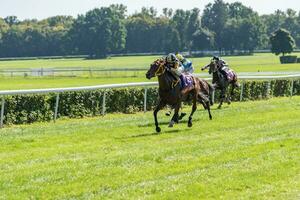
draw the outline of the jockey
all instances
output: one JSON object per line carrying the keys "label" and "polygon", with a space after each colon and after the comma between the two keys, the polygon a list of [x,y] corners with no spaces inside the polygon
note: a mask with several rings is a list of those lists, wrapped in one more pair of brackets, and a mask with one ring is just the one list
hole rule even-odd
{"label": "jockey", "polygon": [[216,62],[218,69],[224,76],[227,80],[227,72],[229,68],[228,65],[225,60],[218,58],[220,57],[214,56],[212,60]]}
{"label": "jockey", "polygon": [[171,53],[165,58],[167,68],[168,68],[176,80],[177,81],[181,80],[181,88],[184,88],[185,86],[185,84],[183,80],[182,72],[180,68],[180,62],[176,56],[175,54]]}
{"label": "jockey", "polygon": [[180,67],[182,72],[187,73],[191,73],[191,75],[194,71],[194,69],[191,61],[187,59],[182,55],[178,53],[177,52],[176,56],[180,62],[181,66]]}

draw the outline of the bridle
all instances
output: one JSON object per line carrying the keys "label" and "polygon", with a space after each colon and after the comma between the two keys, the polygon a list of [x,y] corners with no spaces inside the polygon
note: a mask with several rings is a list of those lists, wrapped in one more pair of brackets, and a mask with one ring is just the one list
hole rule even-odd
{"label": "bridle", "polygon": [[[214,61],[210,63],[210,69],[212,73],[214,73],[218,71],[218,67],[216,62]],[[212,69],[213,66],[213,71]]]}
{"label": "bridle", "polygon": [[158,65],[159,63],[159,66],[155,72],[155,76],[160,76],[164,74],[166,69],[165,70],[164,62],[161,62],[157,61],[156,64]]}

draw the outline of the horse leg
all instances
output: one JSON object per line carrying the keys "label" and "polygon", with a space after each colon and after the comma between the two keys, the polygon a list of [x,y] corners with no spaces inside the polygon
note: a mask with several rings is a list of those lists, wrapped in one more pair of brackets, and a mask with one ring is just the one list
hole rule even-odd
{"label": "horse leg", "polygon": [[226,92],[225,88],[222,88],[221,91],[220,98],[220,102],[218,108],[219,109],[221,109],[223,102],[225,98],[225,94]]}
{"label": "horse leg", "polygon": [[229,94],[227,94],[227,102],[229,106],[231,103],[231,98],[233,95],[234,87],[232,83],[231,85],[231,89]]}
{"label": "horse leg", "polygon": [[169,127],[173,127],[175,123],[178,123],[179,119],[179,113],[178,115],[181,105],[181,101],[179,104],[175,106],[174,113],[174,114],[170,122],[169,123]]}
{"label": "horse leg", "polygon": [[210,107],[210,102],[206,102],[208,114],[209,114],[209,119],[212,120],[212,117]]}
{"label": "horse leg", "polygon": [[232,87],[231,90],[229,98],[229,100],[228,104],[230,104],[233,96],[234,94],[234,90],[236,86],[235,83],[232,83],[231,86]]}
{"label": "horse leg", "polygon": [[165,106],[165,103],[164,103],[160,100],[158,105],[156,107],[153,113],[154,114],[154,118],[155,122],[156,130],[157,133],[161,132],[161,128],[159,127],[157,118],[157,114],[159,111],[160,110]]}
{"label": "horse leg", "polygon": [[212,120],[212,117],[210,109],[211,104],[209,96],[203,95],[205,94],[200,93],[198,96],[200,99],[200,101],[199,101],[208,112],[209,116],[209,119]]}
{"label": "horse leg", "polygon": [[193,115],[197,108],[197,94],[195,94],[193,98],[193,104],[191,113],[189,117],[188,123],[188,127],[192,127],[193,123],[192,125],[192,119]]}

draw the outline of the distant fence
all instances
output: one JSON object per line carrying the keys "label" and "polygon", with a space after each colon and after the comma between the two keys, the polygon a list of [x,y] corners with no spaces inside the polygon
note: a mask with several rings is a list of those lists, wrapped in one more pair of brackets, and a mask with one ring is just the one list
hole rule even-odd
{"label": "distant fence", "polygon": [[[146,72],[148,68],[111,68],[89,67],[71,67],[69,68],[31,68],[33,69],[26,68],[4,69],[0,69],[0,75],[8,77],[21,76],[27,77],[28,76],[40,77],[45,76],[75,76],[86,75],[91,77],[96,76],[103,75],[108,76],[122,75],[123,77],[126,73],[130,76],[137,76],[137,74],[142,72]],[[248,76],[275,75],[291,75],[300,73],[300,71],[287,71],[283,72],[277,71],[279,72],[241,72],[238,74],[244,76]],[[207,77],[210,75],[207,73],[199,73],[195,75],[202,77]],[[121,74],[116,74],[119,72]]]}
{"label": "distant fence", "polygon": [[140,72],[145,71],[148,69],[138,68],[106,68],[84,67],[72,67],[70,68],[34,68],[30,69],[26,68],[14,69],[0,69],[0,75],[8,77],[21,76],[27,77],[28,76],[36,76],[34,77],[43,76],[72,76],[87,75],[91,77],[95,75],[114,75],[115,72],[129,73],[133,76],[137,74],[136,73]]}
{"label": "distant fence", "polygon": [[[68,92],[83,91],[87,91],[96,90],[103,89],[101,90],[110,89],[120,88],[137,87],[144,88],[144,112],[147,108],[147,89],[152,86],[156,86],[159,84],[156,82],[141,82],[139,83],[113,84],[107,85],[102,85],[83,87],[58,88],[42,89],[18,90],[12,90],[0,91],[0,96],[2,97],[1,106],[1,113],[0,126],[3,127],[3,123],[5,106],[5,96],[25,95],[30,94],[36,94],[55,93],[56,96],[53,119],[55,121],[57,118],[58,109],[60,97],[60,93]],[[239,79],[241,80],[240,97],[240,102],[243,98],[244,82],[250,80],[258,80],[267,81],[278,80],[291,80],[290,93],[291,97],[293,94],[293,90],[294,80],[300,80],[300,74],[295,74],[293,75],[289,75],[267,76],[240,76]],[[102,97],[102,115],[106,114],[105,113],[106,99],[106,95],[105,91]],[[209,77],[205,80],[211,80]]]}

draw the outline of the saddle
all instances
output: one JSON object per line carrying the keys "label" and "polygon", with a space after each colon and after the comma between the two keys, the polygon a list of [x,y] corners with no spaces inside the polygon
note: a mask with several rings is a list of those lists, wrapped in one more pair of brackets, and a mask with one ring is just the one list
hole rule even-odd
{"label": "saddle", "polygon": [[183,89],[187,87],[192,87],[194,84],[194,79],[191,74],[186,73],[182,73],[182,75],[180,77],[182,83],[181,85],[181,89]]}
{"label": "saddle", "polygon": [[227,67],[223,67],[221,70],[226,74],[226,77],[228,81],[233,81],[234,79],[235,74],[234,71]]}

